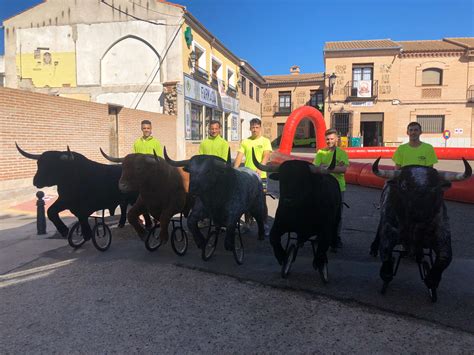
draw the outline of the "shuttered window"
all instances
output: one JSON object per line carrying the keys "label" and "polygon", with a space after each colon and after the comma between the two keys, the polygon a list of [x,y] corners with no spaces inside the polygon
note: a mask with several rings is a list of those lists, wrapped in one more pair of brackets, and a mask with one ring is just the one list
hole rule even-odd
{"label": "shuttered window", "polygon": [[442,133],[444,130],[444,126],[445,116],[443,115],[418,115],[417,118],[417,122],[421,125],[423,134],[424,133]]}
{"label": "shuttered window", "polygon": [[422,85],[442,85],[442,75],[443,71],[441,69],[433,68],[429,68],[422,71]]}

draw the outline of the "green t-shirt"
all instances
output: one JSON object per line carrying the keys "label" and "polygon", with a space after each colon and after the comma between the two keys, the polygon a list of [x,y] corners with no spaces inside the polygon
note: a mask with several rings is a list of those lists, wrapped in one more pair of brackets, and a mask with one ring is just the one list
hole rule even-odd
{"label": "green t-shirt", "polygon": [[422,142],[420,146],[416,147],[411,147],[408,143],[400,145],[395,152],[392,159],[396,164],[402,167],[409,165],[431,166],[438,162],[436,155],[433,148],[430,144]]}
{"label": "green t-shirt", "polygon": [[[313,164],[317,166],[324,165],[329,166],[332,160],[333,156],[333,152],[327,148],[322,149],[318,150],[314,159]],[[349,166],[349,162],[347,153],[343,150],[336,146],[336,166],[342,162],[345,166]],[[346,187],[345,179],[344,177],[344,173],[331,173],[337,180],[339,184],[341,191],[345,191]]]}
{"label": "green t-shirt", "polygon": [[164,157],[163,153],[163,149],[159,141],[151,136],[146,139],[142,137],[136,140],[133,146],[133,152],[136,153],[145,154],[149,154],[153,155],[153,150],[155,150],[156,154],[160,157]]}
{"label": "green t-shirt", "polygon": [[227,161],[228,155],[229,146],[228,142],[219,135],[215,137],[209,137],[202,141],[199,147],[199,155],[213,155],[221,158]]}
{"label": "green t-shirt", "polygon": [[[249,168],[254,171],[258,170],[257,169],[253,162],[252,157],[252,148],[254,148],[255,154],[257,161],[261,162],[263,158],[264,152],[268,151],[271,152],[272,150],[271,143],[269,139],[265,137],[261,136],[253,140],[251,137],[250,137],[242,141],[240,147],[237,151],[244,154],[245,158],[245,167]],[[262,171],[260,176],[262,179],[267,177],[266,173]]]}

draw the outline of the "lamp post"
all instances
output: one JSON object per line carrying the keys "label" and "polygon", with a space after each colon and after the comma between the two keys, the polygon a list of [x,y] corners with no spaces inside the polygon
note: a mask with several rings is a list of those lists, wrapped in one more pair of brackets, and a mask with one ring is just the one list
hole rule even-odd
{"label": "lamp post", "polygon": [[328,90],[328,110],[330,113],[331,109],[331,96],[333,93],[334,87],[336,80],[337,77],[335,73],[333,73],[331,74],[326,76],[328,79],[328,85],[329,83]]}
{"label": "lamp post", "polygon": [[190,54],[189,61],[190,59],[190,67],[193,68],[195,67],[196,55],[195,51],[191,51]]}

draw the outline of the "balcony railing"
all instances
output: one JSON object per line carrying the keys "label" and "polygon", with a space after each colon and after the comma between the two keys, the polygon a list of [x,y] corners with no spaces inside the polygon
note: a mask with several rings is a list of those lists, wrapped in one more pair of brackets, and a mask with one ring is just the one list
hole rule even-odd
{"label": "balcony railing", "polygon": [[467,93],[467,101],[471,103],[473,103],[474,101],[474,85],[472,85],[468,88]]}
{"label": "balcony railing", "polygon": [[279,106],[278,104],[274,104],[273,107],[273,114],[276,115],[288,115],[292,112],[293,108],[293,103],[291,103],[290,106]]}
{"label": "balcony railing", "polygon": [[207,81],[209,77],[209,73],[204,69],[196,65],[194,73],[195,78],[200,79],[206,81]]}
{"label": "balcony railing", "polygon": [[348,81],[344,88],[345,92],[346,100],[351,101],[355,101],[374,100],[378,95],[378,80],[372,81]]}

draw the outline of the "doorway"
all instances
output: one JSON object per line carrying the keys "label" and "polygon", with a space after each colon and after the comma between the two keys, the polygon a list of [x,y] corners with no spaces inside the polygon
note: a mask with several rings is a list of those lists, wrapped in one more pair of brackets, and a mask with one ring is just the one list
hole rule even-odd
{"label": "doorway", "polygon": [[361,113],[361,128],[360,130],[363,138],[362,142],[364,147],[383,146],[383,113]]}

